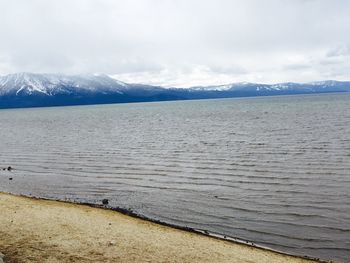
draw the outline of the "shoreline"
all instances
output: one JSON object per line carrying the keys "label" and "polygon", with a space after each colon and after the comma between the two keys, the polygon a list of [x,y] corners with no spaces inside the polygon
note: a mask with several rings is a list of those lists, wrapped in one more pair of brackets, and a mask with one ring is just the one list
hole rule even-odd
{"label": "shoreline", "polygon": [[[101,261],[122,262],[233,262],[330,262],[307,257],[292,255],[256,245],[246,241],[214,234],[207,231],[178,226],[144,217],[126,209],[106,207],[101,205],[52,200],[33,197],[21,196],[0,192],[0,233],[3,238],[0,241],[0,250],[5,256],[5,262],[30,262],[34,259],[40,258],[40,262],[87,262],[93,260]],[[66,245],[73,243],[74,247]]]}

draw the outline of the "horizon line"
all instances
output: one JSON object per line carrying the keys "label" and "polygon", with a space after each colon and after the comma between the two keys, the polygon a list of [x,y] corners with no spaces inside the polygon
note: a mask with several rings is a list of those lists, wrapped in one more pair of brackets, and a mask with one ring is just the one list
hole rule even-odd
{"label": "horizon line", "polygon": [[135,85],[144,85],[157,87],[168,88],[172,88],[185,89],[194,88],[209,87],[226,86],[238,84],[247,85],[251,84],[258,85],[269,85],[294,84],[301,84],[301,85],[326,82],[350,82],[350,80],[326,79],[302,82],[296,81],[272,82],[271,83],[261,82],[239,81],[220,84],[198,85],[194,85],[186,87],[181,87],[162,84],[161,85],[155,84],[149,84],[142,82],[136,83],[138,82],[128,82],[122,81],[115,77],[111,74],[101,73],[102,72],[96,73],[58,73],[60,72],[53,73],[49,73],[45,72],[43,73],[24,71],[19,72],[4,74],[4,75],[0,74],[0,78],[18,74],[27,74],[40,75],[73,76],[96,76],[94,77],[102,76],[106,76],[112,79],[126,84]]}

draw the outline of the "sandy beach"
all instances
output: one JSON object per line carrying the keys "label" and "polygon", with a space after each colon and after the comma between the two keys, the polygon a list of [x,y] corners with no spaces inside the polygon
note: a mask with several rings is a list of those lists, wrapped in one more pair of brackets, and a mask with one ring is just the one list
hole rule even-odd
{"label": "sandy beach", "polygon": [[5,256],[5,263],[10,262],[257,262],[261,263],[266,262],[317,262],[310,260],[286,255],[262,249],[218,239],[165,226],[129,216],[110,210],[63,202],[35,199],[0,193],[0,250]]}

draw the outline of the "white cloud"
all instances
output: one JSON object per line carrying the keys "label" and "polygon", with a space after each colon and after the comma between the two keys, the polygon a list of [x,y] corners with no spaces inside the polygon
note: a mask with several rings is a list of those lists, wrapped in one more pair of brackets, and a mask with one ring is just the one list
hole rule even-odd
{"label": "white cloud", "polygon": [[0,0],[0,10],[3,10],[0,20],[0,74],[4,74],[22,71],[71,73],[103,72],[112,75],[124,81],[173,86],[205,85],[241,81],[263,82],[267,83],[289,81],[308,81],[322,79],[350,79],[349,51],[350,41],[350,2],[346,0],[239,0],[72,0]]}

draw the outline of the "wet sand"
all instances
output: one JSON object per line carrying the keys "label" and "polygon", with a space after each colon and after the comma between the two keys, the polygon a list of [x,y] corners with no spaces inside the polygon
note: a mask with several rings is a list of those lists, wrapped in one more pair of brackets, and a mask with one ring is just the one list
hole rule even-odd
{"label": "wet sand", "polygon": [[271,251],[214,238],[173,228],[125,215],[115,211],[70,203],[29,198],[0,193],[0,250],[5,256],[5,262],[156,262],[270,262],[317,262],[311,260],[285,255]]}

